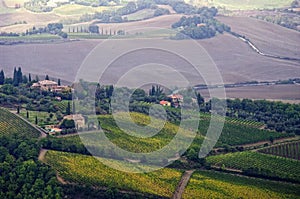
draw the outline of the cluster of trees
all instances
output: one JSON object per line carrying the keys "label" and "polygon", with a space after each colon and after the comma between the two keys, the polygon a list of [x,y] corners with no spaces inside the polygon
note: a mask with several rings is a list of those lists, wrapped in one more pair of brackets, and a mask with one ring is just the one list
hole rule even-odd
{"label": "cluster of trees", "polygon": [[[22,73],[22,69],[20,67],[14,69],[14,73],[13,78],[7,77],[2,69],[0,72],[0,104],[3,106],[13,108],[20,105],[24,104],[27,110],[38,111],[43,111],[51,113],[51,112],[56,113],[57,117],[61,118],[61,114],[60,110],[58,106],[54,104],[54,97],[61,97],[61,99],[70,100],[72,99],[72,93],[70,92],[54,93],[52,92],[33,89],[31,87],[32,84],[40,80],[37,75],[33,80],[30,73],[27,76]],[[49,80],[49,76],[47,74],[45,78]],[[60,81],[58,78],[58,85]]]}
{"label": "cluster of trees", "polygon": [[257,15],[256,18],[267,21],[268,22],[276,24],[287,28],[297,30],[299,31],[300,20],[300,16],[296,14],[286,13],[277,12],[272,15]]}
{"label": "cluster of trees", "polygon": [[[8,84],[12,84],[13,86],[17,86],[22,83],[26,84],[28,83],[28,79],[27,76],[23,75],[21,67],[17,68],[19,69],[15,68],[14,69],[13,75],[13,79],[11,78],[7,78],[6,79],[5,74],[3,70],[0,71],[0,85]],[[30,77],[30,82],[31,80],[31,75],[29,75]]]}
{"label": "cluster of trees", "polygon": [[51,34],[58,35],[63,38],[67,38],[68,37],[67,33],[63,32],[63,24],[61,23],[49,23],[46,27],[42,28],[38,28],[34,27],[32,29],[26,30],[26,32],[22,34],[23,36],[27,35],[40,34],[47,33]]}
{"label": "cluster of trees", "polygon": [[101,0],[97,1],[83,0],[74,0],[74,3],[81,5],[88,6],[96,7],[99,6],[108,6],[110,2],[111,3],[120,4],[120,0]]}
{"label": "cluster of trees", "polygon": [[300,104],[290,104],[279,102],[271,102],[264,100],[236,99],[234,100],[227,100],[227,108],[228,106],[227,116],[232,117],[239,118],[261,122],[265,123],[269,129],[275,130],[279,132],[283,132],[292,133],[300,135]]}
{"label": "cluster of trees", "polygon": [[29,10],[33,12],[51,12],[53,9],[53,7],[47,5],[47,4],[49,0],[31,0],[29,1],[24,3],[24,7]]}
{"label": "cluster of trees", "polygon": [[0,198],[13,198],[17,199],[28,198],[50,198],[56,199],[63,198],[62,188],[58,184],[55,173],[50,167],[40,163],[37,159],[39,151],[39,147],[33,139],[16,134],[7,136],[2,135],[0,139],[0,173],[1,171],[0,180]]}
{"label": "cluster of trees", "polygon": [[61,134],[65,135],[63,134],[75,133],[76,131],[75,121],[74,120],[64,119],[60,125],[60,127],[62,130]]}
{"label": "cluster of trees", "polygon": [[139,0],[136,2],[128,2],[124,7],[120,8],[115,11],[109,11],[97,12],[94,14],[84,14],[84,15],[80,17],[80,21],[83,22],[91,21],[91,20],[95,19],[102,23],[119,23],[126,22],[129,20],[128,19],[125,15],[131,14],[144,9],[151,9],[155,10],[153,16],[158,16],[168,14],[170,14],[169,10],[167,9],[160,8],[156,5],[162,3],[158,3],[154,0]]}
{"label": "cluster of trees", "polygon": [[[83,81],[79,81],[78,89],[75,89],[75,96],[79,101],[81,105],[81,111],[84,112],[86,106],[90,105],[85,103],[91,100],[95,101],[95,106],[96,114],[111,114],[111,103],[113,92],[114,94],[114,99],[113,103],[117,103],[117,108],[115,105],[113,110],[125,110],[128,108],[126,102],[129,101],[129,107],[130,111],[140,112],[148,114],[151,104],[159,104],[163,100],[171,102],[171,107],[178,107],[166,93],[163,88],[158,85],[154,86],[150,88],[148,93],[142,89],[116,88],[111,85],[106,86],[106,85],[95,84]],[[206,109],[203,98],[199,93],[195,93],[193,89],[190,88],[185,91],[180,92],[184,99],[184,103],[181,106],[186,106],[191,108],[201,107]],[[95,93],[94,98],[92,100],[89,94],[90,93]],[[176,113],[172,114],[178,117],[177,110]],[[125,99],[127,95],[128,99]],[[194,98],[195,104],[192,98]],[[172,117],[175,120],[173,115]]]}
{"label": "cluster of trees", "polygon": [[17,33],[9,32],[10,33],[5,32],[1,32],[0,35],[0,36],[11,37],[16,37],[21,36]]}
{"label": "cluster of trees", "polygon": [[199,9],[197,12],[198,15],[197,15],[190,17],[183,16],[180,20],[172,25],[172,28],[178,28],[182,31],[176,35],[175,39],[183,39],[188,38],[197,39],[201,39],[214,37],[217,33],[230,32],[230,27],[218,21],[213,17],[215,17],[217,13],[217,9],[213,7],[214,8],[210,8],[204,7]]}
{"label": "cluster of trees", "polygon": [[299,0],[294,0],[291,4],[292,9],[293,8],[296,8],[300,6],[300,4]]}

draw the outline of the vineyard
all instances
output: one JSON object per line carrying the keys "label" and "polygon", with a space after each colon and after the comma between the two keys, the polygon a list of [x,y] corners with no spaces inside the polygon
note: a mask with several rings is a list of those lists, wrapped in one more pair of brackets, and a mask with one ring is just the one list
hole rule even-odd
{"label": "vineyard", "polygon": [[212,165],[224,169],[228,168],[241,170],[246,173],[254,175],[258,175],[272,178],[288,180],[298,182],[300,182],[300,161],[285,158],[281,157],[264,154],[260,153],[247,151],[248,152],[242,152],[230,153],[222,155],[212,156],[207,157],[207,162]]}
{"label": "vineyard", "polygon": [[[238,118],[225,117],[225,121],[226,123],[239,125],[255,128],[263,128],[264,126],[264,124],[260,122],[253,121],[240,119]],[[200,113],[200,119],[206,120],[210,120],[211,118],[211,114],[205,113]],[[218,116],[215,116],[215,118],[218,118]],[[219,119],[223,118],[220,116],[219,116],[220,117]]]}
{"label": "vineyard", "polygon": [[[146,132],[140,132],[132,126],[130,126],[129,119],[123,113],[119,113],[113,117],[110,115],[102,115],[98,117],[102,129],[103,129],[106,136],[112,143],[125,150],[137,153],[155,151],[167,145],[181,128],[177,125],[167,122],[164,125],[162,129],[159,128],[161,121],[157,119],[153,119],[151,125],[149,125],[150,121],[149,117],[143,114],[131,112],[131,116],[133,121],[141,126],[148,125],[150,130],[158,133],[152,137],[146,138],[137,137],[128,134],[118,127],[114,119],[115,116],[119,121],[132,135],[140,135]],[[287,136],[287,134],[247,127],[239,125],[226,123],[223,129],[223,131],[217,143],[216,147],[221,147],[225,145],[229,145],[233,146],[247,143],[251,143],[266,140],[264,141],[269,141],[270,137],[277,138]],[[70,150],[73,152],[84,151],[83,149],[82,139],[84,139],[84,144],[89,147],[96,147],[101,145],[101,154],[105,157],[110,157],[109,155],[112,151],[107,142],[101,138],[99,134],[95,132],[95,133],[82,134],[80,140],[79,136],[75,136],[48,140],[53,144],[47,144],[46,147],[57,150],[62,150],[66,151]],[[209,124],[209,120],[200,120],[199,131],[202,133],[197,133],[191,147],[198,151],[202,143]],[[72,146],[73,145],[81,150],[71,150]],[[199,122],[195,120],[191,120],[188,122]],[[184,130],[188,135],[191,132]],[[183,128],[188,129],[188,126]]]}
{"label": "vineyard", "polygon": [[258,151],[265,154],[269,154],[283,157],[288,158],[299,160],[300,160],[300,141],[296,141],[296,142],[281,144],[274,146],[266,148],[260,150]]}
{"label": "vineyard", "polygon": [[[61,101],[53,101],[54,104],[58,109],[59,110],[63,113],[65,113],[66,109],[68,105],[68,101],[67,100],[63,100]],[[69,104],[72,106],[72,103]]]}
{"label": "vineyard", "polygon": [[141,174],[127,173],[115,170],[101,163],[102,161],[106,161],[112,164],[120,165],[120,161],[105,159],[98,160],[91,156],[80,155],[76,154],[53,151],[48,151],[45,157],[45,162],[50,165],[56,170],[58,171],[59,175],[68,181],[80,184],[87,184],[98,187],[114,187],[122,190],[133,191],[148,194],[153,194],[159,196],[171,197],[182,175],[182,172],[178,170],[165,168],[154,172]]}
{"label": "vineyard", "polygon": [[210,198],[223,198],[227,199],[236,198],[253,198],[265,199],[273,198],[271,199],[290,198],[299,198],[300,192],[300,186],[298,185],[287,184],[259,179],[254,179],[243,177],[235,176],[228,174],[218,172],[208,171],[196,171],[192,176],[190,180],[188,185],[185,190],[182,198],[186,199],[203,198],[203,199]]}
{"label": "vineyard", "polygon": [[16,133],[21,135],[33,137],[38,137],[40,133],[35,129],[28,124],[17,116],[7,110],[0,108],[0,119],[1,117],[0,124],[0,135],[12,134]]}
{"label": "vineyard", "polygon": [[[223,147],[227,145],[234,146],[253,143],[263,141],[269,141],[270,139],[271,138],[276,139],[280,138],[289,137],[290,135],[285,133],[281,133],[273,131],[264,130],[247,126],[244,125],[225,122],[224,126],[222,130],[222,133],[216,145],[216,147]],[[207,132],[210,122],[209,120],[200,120],[200,121],[198,130],[204,137]],[[198,122],[195,120],[191,120],[188,122]]]}

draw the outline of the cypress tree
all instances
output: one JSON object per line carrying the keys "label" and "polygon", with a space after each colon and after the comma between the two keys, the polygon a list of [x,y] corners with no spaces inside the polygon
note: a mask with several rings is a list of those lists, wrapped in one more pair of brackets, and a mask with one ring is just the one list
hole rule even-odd
{"label": "cypress tree", "polygon": [[58,79],[58,86],[61,86],[61,81],[62,80]]}
{"label": "cypress tree", "polygon": [[46,74],[45,80],[49,80],[49,76],[47,75]]}
{"label": "cypress tree", "polygon": [[13,84],[14,86],[18,86],[18,81],[17,72],[16,68],[14,68],[13,79]]}
{"label": "cypress tree", "polygon": [[70,115],[71,110],[71,106],[69,101],[68,104],[66,108],[66,114],[69,115]]}
{"label": "cypress tree", "polygon": [[31,74],[29,72],[28,81],[31,82],[32,81]]}
{"label": "cypress tree", "polygon": [[0,85],[3,85],[5,81],[5,77],[4,72],[5,71],[1,70],[0,75]]}
{"label": "cypress tree", "polygon": [[23,82],[23,76],[22,72],[21,67],[19,67],[17,73],[17,79],[18,85]]}
{"label": "cypress tree", "polygon": [[26,84],[28,83],[28,79],[26,75],[23,75],[22,81],[25,85]]}

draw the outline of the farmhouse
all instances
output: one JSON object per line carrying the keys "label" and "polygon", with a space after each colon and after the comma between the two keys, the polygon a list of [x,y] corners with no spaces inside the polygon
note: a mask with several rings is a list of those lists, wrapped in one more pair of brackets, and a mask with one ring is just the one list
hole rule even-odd
{"label": "farmhouse", "polygon": [[54,81],[47,80],[43,80],[36,83],[33,83],[33,86],[32,84],[31,88],[36,89],[38,89],[46,91],[57,92],[61,92],[70,90],[71,89],[67,86],[58,86],[58,83]]}
{"label": "farmhouse", "polygon": [[70,115],[64,116],[63,120],[64,119],[70,120],[74,120],[75,124],[76,124],[77,128],[84,128],[85,126],[85,120],[83,116],[81,115],[83,114],[73,114],[75,115]]}
{"label": "farmhouse", "polygon": [[163,100],[161,102],[160,100],[160,105],[165,106],[171,106],[171,102]]}
{"label": "farmhouse", "polygon": [[54,135],[58,133],[58,134],[61,133],[62,129],[60,129],[58,125],[46,125],[45,128],[49,133],[49,135]]}
{"label": "farmhouse", "polygon": [[173,94],[168,96],[168,97],[171,98],[171,101],[174,106],[175,107],[179,107],[183,102],[183,96],[179,94]]}

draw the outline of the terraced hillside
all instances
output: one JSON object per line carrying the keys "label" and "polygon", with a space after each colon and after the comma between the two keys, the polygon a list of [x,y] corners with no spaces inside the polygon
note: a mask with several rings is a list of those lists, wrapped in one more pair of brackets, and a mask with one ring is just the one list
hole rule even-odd
{"label": "terraced hillside", "polygon": [[15,133],[20,134],[26,136],[34,137],[38,137],[40,133],[34,128],[21,119],[17,116],[5,109],[1,108],[0,109],[0,135],[9,134],[13,134]]}

